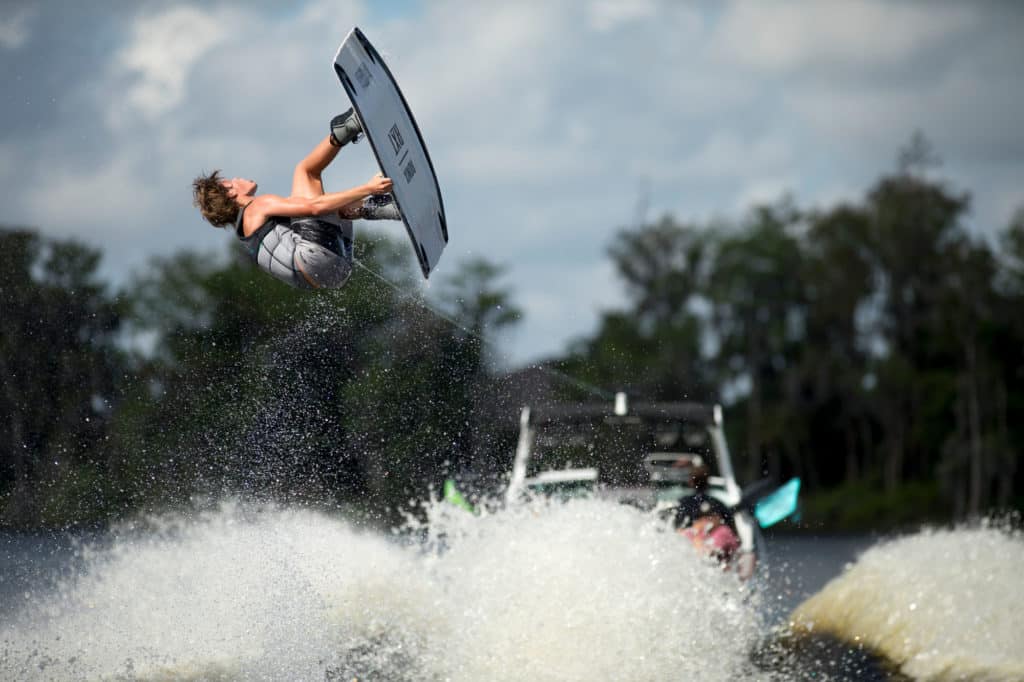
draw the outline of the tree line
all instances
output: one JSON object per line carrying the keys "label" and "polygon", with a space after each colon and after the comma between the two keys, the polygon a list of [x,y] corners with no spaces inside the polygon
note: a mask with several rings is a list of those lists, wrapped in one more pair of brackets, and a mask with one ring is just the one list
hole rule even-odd
{"label": "tree line", "polygon": [[[228,255],[185,252],[162,258],[115,290],[98,276],[101,253],[78,242],[45,238],[32,229],[0,228],[0,415],[0,526],[31,527],[98,523],[142,511],[233,496],[330,505],[388,525],[452,473],[473,471],[498,485],[510,465],[518,404],[531,398],[524,371],[501,371],[483,338],[497,338],[520,317],[506,271],[482,259],[454,265],[428,305],[411,294],[417,277],[405,244],[378,237],[361,242],[358,258],[381,279],[359,271],[342,292],[297,292],[257,271],[233,248]],[[739,220],[684,224],[671,216],[620,230],[607,248],[629,303],[603,313],[595,330],[543,364],[573,378],[647,400],[692,399],[721,402],[743,480],[798,475],[805,480],[807,521],[833,528],[878,527],[929,519],[954,519],[1022,506],[1024,419],[1024,213],[1001,230],[968,230],[969,196],[933,177],[921,139],[904,152],[897,170],[880,177],[863,199],[823,209],[802,209],[791,199],[756,207]],[[570,382],[544,387],[566,401],[589,399]]]}
{"label": "tree line", "polygon": [[608,251],[628,294],[628,307],[604,313],[596,333],[577,342],[561,366],[595,383],[617,386],[651,398],[725,401],[734,450],[738,451],[744,478],[801,476],[812,495],[807,507],[814,521],[833,527],[875,527],[933,519],[961,519],[1024,506],[1024,479],[1020,466],[1024,430],[1024,211],[1002,230],[968,228],[970,197],[935,178],[928,141],[917,135],[900,156],[897,171],[881,176],[861,201],[843,203],[824,210],[801,209],[790,199],[756,208],[736,223],[685,224],[671,217],[618,232]]}
{"label": "tree line", "polygon": [[0,237],[4,322],[0,327],[0,370],[4,379],[0,411],[0,526],[29,527],[90,524],[137,513],[232,496],[342,507],[382,523],[394,522],[409,499],[422,496],[435,479],[474,453],[496,458],[498,449],[488,447],[489,430],[476,409],[493,390],[481,331],[511,324],[520,314],[498,283],[503,270],[482,260],[465,261],[441,287],[441,318],[409,294],[417,277],[405,245],[382,238],[361,242],[360,261],[390,284],[358,274],[343,291],[310,293],[293,290],[258,271],[233,247],[228,256],[183,252],[154,262],[117,291],[97,278],[100,252],[77,242],[47,239],[28,229],[2,229]]}

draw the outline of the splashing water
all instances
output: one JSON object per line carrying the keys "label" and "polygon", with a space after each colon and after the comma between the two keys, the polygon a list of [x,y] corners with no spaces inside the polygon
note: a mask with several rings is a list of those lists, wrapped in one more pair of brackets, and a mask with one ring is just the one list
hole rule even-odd
{"label": "splashing water", "polygon": [[1018,532],[983,524],[979,527],[943,531],[931,530],[875,546],[863,554],[857,562],[794,612],[791,626],[796,633],[827,633],[848,643],[865,645],[889,659],[902,673],[916,679],[941,680],[1024,680],[1024,628],[1020,628],[1024,604],[1021,575],[1024,564],[1024,537]]}
{"label": "splashing water", "polygon": [[454,616],[460,625],[452,642],[453,676],[469,680],[597,680],[735,679],[753,672],[747,657],[761,630],[760,619],[736,578],[699,558],[678,536],[668,533],[631,508],[591,499],[562,505],[537,503],[477,520],[447,508],[437,508],[449,517],[448,521],[430,525],[450,530],[451,548],[438,559],[438,575],[455,587]]}
{"label": "splashing water", "polygon": [[764,678],[748,658],[763,629],[755,602],[731,574],[721,572],[636,510],[605,502],[581,500],[565,504],[538,504],[477,517],[438,505],[430,506],[427,547],[407,545],[359,530],[342,520],[315,511],[226,505],[216,512],[151,520],[144,532],[120,529],[109,546],[83,549],[84,573],[48,594],[36,597],[0,630],[0,677],[17,679],[470,680],[635,680]]}

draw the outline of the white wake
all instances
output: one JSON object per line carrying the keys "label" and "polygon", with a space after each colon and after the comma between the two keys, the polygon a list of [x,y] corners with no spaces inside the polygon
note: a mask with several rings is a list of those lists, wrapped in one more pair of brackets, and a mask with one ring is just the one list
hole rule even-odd
{"label": "white wake", "polygon": [[34,596],[11,623],[0,626],[0,676],[17,679],[462,680],[723,680],[765,676],[749,663],[749,653],[763,630],[758,608],[734,577],[701,560],[677,535],[664,532],[638,511],[611,503],[581,500],[565,504],[542,504],[476,517],[450,507],[432,506],[427,543],[413,542],[363,532],[339,518],[311,511],[226,505],[216,512],[150,520],[144,532],[121,529],[107,548],[85,550],[85,573],[50,593]]}
{"label": "white wake", "polygon": [[795,611],[792,618],[795,631],[827,633],[851,644],[863,644],[885,656],[911,678],[934,680],[1024,680],[1024,630],[1021,626],[1024,609],[1024,540],[1019,533],[987,525],[979,527],[925,532],[877,545],[863,554],[858,561]]}

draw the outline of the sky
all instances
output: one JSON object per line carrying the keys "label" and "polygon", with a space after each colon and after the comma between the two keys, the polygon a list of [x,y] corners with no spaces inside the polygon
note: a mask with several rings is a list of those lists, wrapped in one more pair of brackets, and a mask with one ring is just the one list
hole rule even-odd
{"label": "sky", "polygon": [[[1024,4],[1009,2],[784,1],[690,2],[675,0],[360,1],[354,0],[76,3],[0,1],[0,183],[5,225],[32,227],[53,238],[77,238],[104,251],[103,276],[124,284],[152,258],[186,248],[224,253],[232,237],[205,224],[191,202],[191,179],[204,170],[257,179],[261,191],[287,195],[293,167],[326,132],[329,119],[349,106],[331,66],[338,44],[358,24],[383,55],[404,91],[428,145],[443,194],[451,240],[425,294],[468,258],[483,257],[507,267],[503,280],[526,315],[517,329],[496,340],[504,364],[515,366],[555,355],[594,329],[602,311],[624,305],[623,292],[606,252],[617,230],[670,213],[682,222],[737,219],[754,205],[790,194],[800,206],[826,206],[863,197],[878,175],[894,168],[898,151],[918,129],[930,139],[943,163],[939,173],[951,186],[974,197],[968,228],[983,236],[994,236],[1024,203]],[[324,178],[329,190],[359,185],[377,171],[366,143],[345,148]],[[399,225],[372,228],[404,233]]]}

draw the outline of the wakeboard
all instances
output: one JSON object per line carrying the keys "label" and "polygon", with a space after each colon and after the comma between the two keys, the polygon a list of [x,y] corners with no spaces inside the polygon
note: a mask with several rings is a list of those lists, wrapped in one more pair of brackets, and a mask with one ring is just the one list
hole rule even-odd
{"label": "wakeboard", "polygon": [[448,241],[447,223],[440,190],[435,171],[421,133],[410,109],[391,72],[379,54],[357,26],[352,29],[339,48],[334,61],[334,68],[360,120],[366,137],[376,157],[382,172],[393,181],[393,194],[425,278],[429,278]]}

